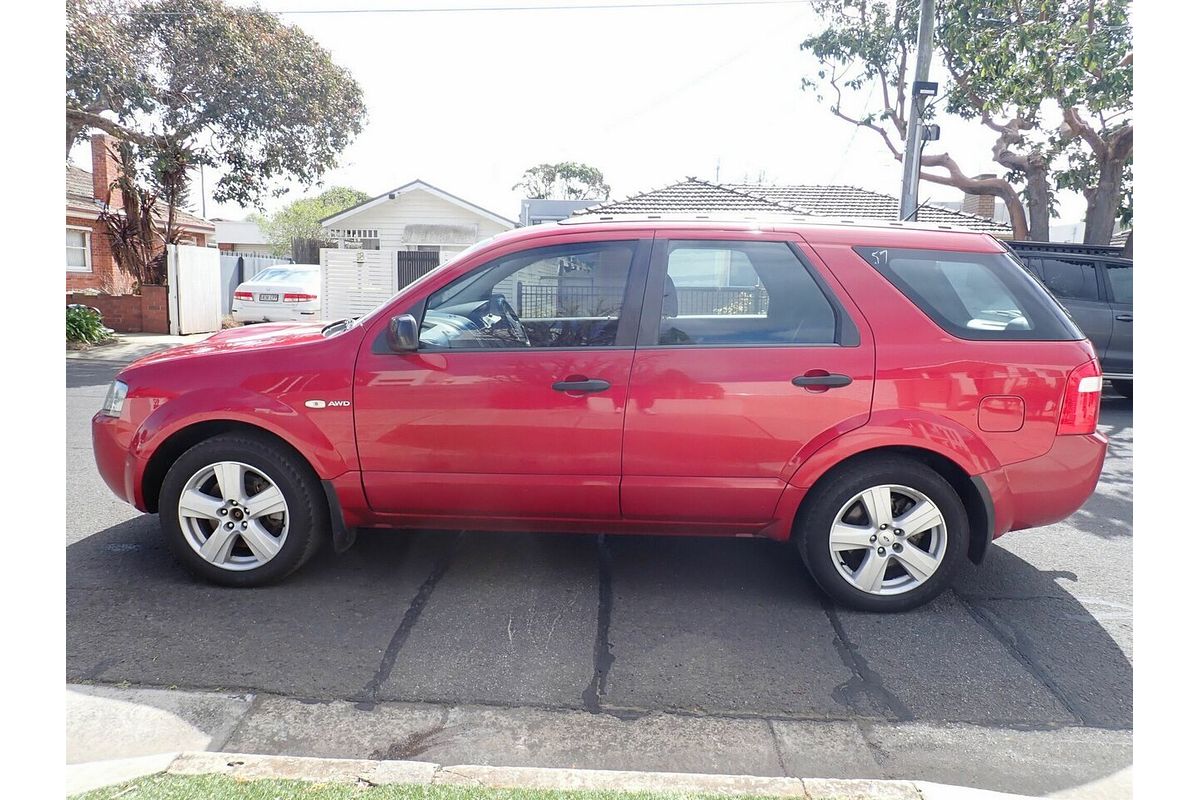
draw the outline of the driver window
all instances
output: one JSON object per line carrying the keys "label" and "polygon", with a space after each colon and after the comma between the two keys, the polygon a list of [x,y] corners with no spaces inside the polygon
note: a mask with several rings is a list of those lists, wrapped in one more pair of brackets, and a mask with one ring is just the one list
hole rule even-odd
{"label": "driver window", "polygon": [[421,328],[421,347],[467,349],[492,348],[615,346],[618,326],[636,243],[621,241],[539,248],[501,258],[461,277],[429,298]]}

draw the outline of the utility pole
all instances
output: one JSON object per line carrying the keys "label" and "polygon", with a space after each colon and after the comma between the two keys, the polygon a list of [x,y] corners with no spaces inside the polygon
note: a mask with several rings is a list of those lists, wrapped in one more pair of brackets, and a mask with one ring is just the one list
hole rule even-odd
{"label": "utility pole", "polygon": [[922,132],[922,113],[927,99],[936,93],[936,84],[930,84],[928,79],[932,56],[934,0],[921,0],[917,44],[917,58],[911,94],[903,169],[903,180],[899,215],[901,220],[910,219],[917,210]]}

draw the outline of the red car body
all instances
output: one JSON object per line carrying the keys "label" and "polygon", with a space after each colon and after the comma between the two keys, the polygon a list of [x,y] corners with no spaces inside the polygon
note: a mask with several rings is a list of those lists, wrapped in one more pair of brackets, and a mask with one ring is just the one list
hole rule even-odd
{"label": "red car body", "polygon": [[[292,447],[325,485],[337,538],[356,528],[463,528],[736,535],[787,539],[807,492],[827,471],[854,455],[887,449],[919,455],[939,469],[962,495],[971,519],[971,556],[981,560],[988,541],[1008,531],[1053,523],[1076,511],[1093,491],[1102,467],[1107,440],[1095,431],[1061,434],[1060,423],[1072,371],[1096,361],[1089,341],[982,341],[959,339],[942,328],[851,248],[864,246],[1004,254],[1005,248],[987,235],[907,227],[652,221],[537,226],[502,235],[412,284],[379,309],[336,335],[323,335],[321,325],[273,324],[234,329],[142,359],[119,373],[129,390],[120,417],[98,414],[93,421],[95,455],[101,475],[116,494],[142,511],[157,511],[159,485],[174,458],[207,435],[242,425],[269,433]],[[798,249],[852,321],[859,335],[855,346],[624,347],[393,353],[375,347],[394,314],[417,313],[430,293],[498,256],[548,244],[630,239],[651,242],[672,237],[786,242]],[[598,395],[551,391],[551,383],[579,376],[604,376],[612,388]],[[848,386],[797,388],[792,377],[829,373],[852,377]],[[318,410],[305,405],[315,397],[325,402]]]}

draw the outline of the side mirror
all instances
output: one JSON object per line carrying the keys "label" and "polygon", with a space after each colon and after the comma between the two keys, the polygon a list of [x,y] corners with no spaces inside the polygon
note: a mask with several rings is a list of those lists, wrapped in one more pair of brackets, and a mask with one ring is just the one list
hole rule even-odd
{"label": "side mirror", "polygon": [[409,314],[404,314],[390,318],[388,327],[387,338],[389,349],[396,353],[408,353],[417,351],[419,346],[419,327],[413,315]]}

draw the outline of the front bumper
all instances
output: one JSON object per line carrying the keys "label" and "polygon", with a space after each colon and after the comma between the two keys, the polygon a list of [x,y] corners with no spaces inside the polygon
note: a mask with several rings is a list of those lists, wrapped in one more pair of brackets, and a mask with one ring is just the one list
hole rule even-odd
{"label": "front bumper", "polygon": [[92,439],[94,456],[100,475],[116,496],[143,511],[147,510],[142,496],[141,481],[145,464],[131,453],[130,447],[134,432],[128,421],[99,412],[92,418]]}
{"label": "front bumper", "polygon": [[1108,439],[1099,432],[1085,435],[1057,436],[1050,450],[1041,456],[1005,466],[980,475],[991,494],[995,513],[993,538],[1006,532],[1051,524],[1062,520],[1076,512],[1094,492],[1102,471]]}

